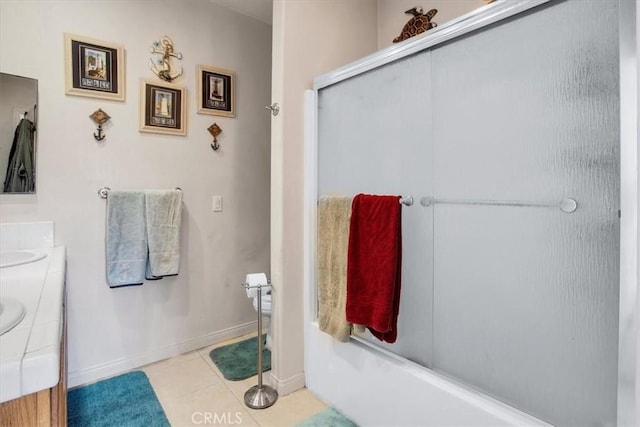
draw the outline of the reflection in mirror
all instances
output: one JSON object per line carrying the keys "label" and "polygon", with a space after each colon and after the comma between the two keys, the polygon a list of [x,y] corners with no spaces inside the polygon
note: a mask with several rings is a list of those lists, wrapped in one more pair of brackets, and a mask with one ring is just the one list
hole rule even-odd
{"label": "reflection in mirror", "polygon": [[0,181],[2,185],[0,189],[2,193],[35,193],[35,137],[37,118],[37,80],[33,79],[4,73],[0,73]]}

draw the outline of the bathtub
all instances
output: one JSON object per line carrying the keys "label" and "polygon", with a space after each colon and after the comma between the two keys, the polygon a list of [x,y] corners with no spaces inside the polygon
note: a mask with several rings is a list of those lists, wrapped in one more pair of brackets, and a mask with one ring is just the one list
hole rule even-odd
{"label": "bathtub", "polygon": [[350,342],[341,343],[319,330],[316,322],[308,322],[305,331],[305,373],[306,387],[322,399],[362,426],[526,426],[549,426],[549,424],[454,382],[428,369],[372,345],[358,338],[352,338]]}

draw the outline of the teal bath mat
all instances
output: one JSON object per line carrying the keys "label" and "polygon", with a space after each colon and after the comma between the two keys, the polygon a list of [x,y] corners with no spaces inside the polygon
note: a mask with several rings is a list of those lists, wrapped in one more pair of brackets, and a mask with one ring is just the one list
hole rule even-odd
{"label": "teal bath mat", "polygon": [[[258,346],[257,337],[249,339],[225,346],[213,349],[209,355],[211,359],[221,372],[226,380],[236,381],[245,379],[257,374],[257,356]],[[271,369],[271,351],[263,346],[263,373]],[[262,335],[263,343],[266,335]]]}
{"label": "teal bath mat", "polygon": [[138,371],[132,372],[69,391],[67,396],[68,426],[73,427],[144,427],[169,427],[170,425],[145,373]]}
{"label": "teal bath mat", "polygon": [[296,425],[296,427],[359,427],[355,423],[344,416],[334,408],[330,408],[311,417]]}

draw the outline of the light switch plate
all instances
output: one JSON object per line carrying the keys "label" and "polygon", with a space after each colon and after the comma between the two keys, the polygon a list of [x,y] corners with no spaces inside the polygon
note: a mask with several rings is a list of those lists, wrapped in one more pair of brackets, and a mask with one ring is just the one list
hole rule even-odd
{"label": "light switch plate", "polygon": [[223,210],[223,200],[222,196],[213,196],[212,201],[212,207],[214,212],[222,212]]}

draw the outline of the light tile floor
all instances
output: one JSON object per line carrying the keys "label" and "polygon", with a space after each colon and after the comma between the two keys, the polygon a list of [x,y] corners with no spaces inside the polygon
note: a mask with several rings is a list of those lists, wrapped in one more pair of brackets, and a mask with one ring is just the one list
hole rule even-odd
{"label": "light tile floor", "polygon": [[169,421],[173,427],[214,425],[219,426],[233,426],[250,427],[255,426],[284,427],[293,426],[307,418],[329,407],[305,388],[286,396],[280,396],[272,407],[259,410],[251,409],[245,406],[243,398],[246,391],[257,383],[257,376],[240,381],[227,381],[209,357],[209,353],[212,349],[246,339],[253,335],[247,335],[140,368],[146,373],[163,408]]}

